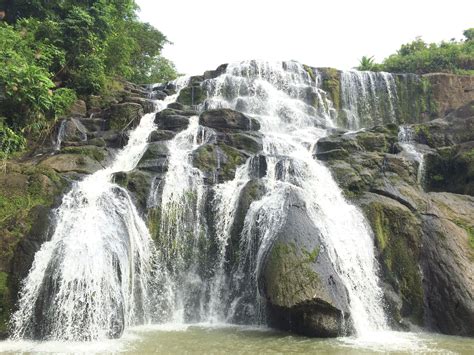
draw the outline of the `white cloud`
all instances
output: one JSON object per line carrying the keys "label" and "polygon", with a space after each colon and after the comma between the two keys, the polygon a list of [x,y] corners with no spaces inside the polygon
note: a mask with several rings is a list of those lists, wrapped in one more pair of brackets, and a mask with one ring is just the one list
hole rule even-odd
{"label": "white cloud", "polygon": [[377,61],[392,53],[402,44],[421,36],[427,41],[437,41],[462,38],[463,30],[474,26],[474,1],[464,0],[399,0],[395,1],[371,0],[323,0],[168,0],[164,1],[136,0],[141,8],[140,16],[142,20],[149,22],[165,34],[174,44],[165,48],[164,55],[174,62],[180,72],[187,74],[198,74],[224,63],[248,59],[284,60],[293,59],[314,66],[330,66],[344,69],[356,66],[360,57],[364,55],[375,55]]}

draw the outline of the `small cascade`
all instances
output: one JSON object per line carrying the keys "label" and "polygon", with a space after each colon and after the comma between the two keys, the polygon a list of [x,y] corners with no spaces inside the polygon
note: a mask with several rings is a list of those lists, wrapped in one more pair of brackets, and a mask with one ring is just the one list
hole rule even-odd
{"label": "small cascade", "polygon": [[202,304],[199,300],[205,296],[206,290],[202,288],[202,281],[198,270],[202,255],[207,251],[200,249],[208,247],[199,243],[205,243],[207,234],[205,216],[203,212],[206,193],[202,171],[192,166],[192,153],[201,145],[215,138],[212,130],[199,126],[198,116],[190,117],[190,122],[187,129],[177,134],[168,144],[170,155],[168,161],[168,170],[164,178],[164,185],[161,200],[161,221],[157,243],[162,253],[162,258],[160,262],[166,265],[170,273],[170,286],[174,291],[174,295],[170,302],[172,304],[171,315],[173,322],[200,321],[202,310],[194,313],[193,305]]}
{"label": "small cascade", "polygon": [[414,137],[414,132],[411,127],[406,125],[399,126],[398,140],[400,144],[406,153],[414,160],[418,163],[417,176],[417,181],[418,185],[423,186],[424,169],[425,165],[424,154],[417,149]]}
{"label": "small cascade", "polygon": [[67,120],[63,119],[65,120],[62,120],[59,126],[58,132],[56,138],[54,142],[54,151],[58,151],[61,149],[61,145],[65,135],[66,126]]}
{"label": "small cascade", "polygon": [[[128,144],[119,152],[110,166],[95,173],[75,184],[69,193],[64,196],[61,206],[56,210],[54,232],[50,241],[44,243],[36,254],[31,270],[22,284],[17,312],[12,317],[13,339],[25,338],[79,341],[119,337],[127,326],[150,322],[153,307],[152,286],[157,272],[154,246],[144,222],[138,213],[127,191],[112,182],[113,173],[132,171],[145,151],[149,134],[154,128],[154,112],[142,117],[139,126],[131,132]],[[176,96],[157,103],[157,110],[164,109]]]}
{"label": "small cascade", "polygon": [[87,141],[87,130],[80,121],[74,118],[70,118],[62,120],[59,126],[57,135],[53,143],[54,151],[58,151],[61,150],[61,146],[64,141],[68,137],[69,131],[77,132],[81,141]]}
{"label": "small cascade", "polygon": [[229,282],[225,268],[229,239],[231,238],[234,219],[237,211],[240,194],[245,185],[250,179],[249,173],[251,158],[245,164],[237,169],[234,180],[219,184],[214,189],[213,213],[218,217],[216,220],[215,231],[217,238],[217,262],[215,266],[215,273],[211,282],[208,320],[213,323],[226,322],[228,317],[226,313],[225,305],[227,305],[232,292],[229,288]]}
{"label": "small cascade", "polygon": [[368,127],[391,122],[396,122],[398,102],[397,88],[395,79],[392,74],[384,72],[375,72],[351,70],[341,72],[341,89],[342,111],[345,116],[346,124],[347,128],[354,130],[364,127]]}

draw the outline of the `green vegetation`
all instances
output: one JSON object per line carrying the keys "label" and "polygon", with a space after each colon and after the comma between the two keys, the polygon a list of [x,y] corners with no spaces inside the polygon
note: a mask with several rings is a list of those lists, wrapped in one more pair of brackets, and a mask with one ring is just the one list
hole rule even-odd
{"label": "green vegetation", "polygon": [[21,137],[25,135],[34,139],[47,133],[58,118],[66,114],[78,97],[87,100],[92,95],[106,95],[115,82],[121,78],[139,83],[159,82],[175,78],[177,74],[173,64],[160,55],[163,46],[169,42],[163,34],[149,24],[140,22],[135,14],[138,8],[134,0],[92,0],[88,1],[76,0],[53,1],[43,0],[20,0],[16,1],[0,1],[0,10],[6,11],[6,21],[0,22],[0,116],[2,125],[0,129],[0,155],[5,156],[23,148],[24,142]]}
{"label": "green vegetation", "polygon": [[0,334],[6,334],[10,311],[11,306],[9,290],[7,284],[7,273],[3,272],[0,272]]}
{"label": "green vegetation", "polygon": [[426,73],[439,72],[474,75],[474,27],[464,31],[464,40],[458,41],[453,39],[449,42],[433,43],[427,43],[420,38],[416,38],[414,41],[402,45],[398,51],[385,59],[379,64],[374,61],[373,57],[362,56],[357,69],[362,70],[382,71],[404,73],[413,73],[422,74]]}
{"label": "green vegetation", "polygon": [[377,64],[376,64],[373,56],[370,57],[364,56],[360,59],[358,70],[369,71],[377,71]]}

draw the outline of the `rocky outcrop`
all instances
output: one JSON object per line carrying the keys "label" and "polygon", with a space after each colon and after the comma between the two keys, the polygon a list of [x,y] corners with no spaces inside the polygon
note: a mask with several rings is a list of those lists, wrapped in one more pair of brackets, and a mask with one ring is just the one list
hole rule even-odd
{"label": "rocky outcrop", "polygon": [[474,336],[474,198],[470,196],[465,196],[446,193],[428,193],[431,204],[427,212],[422,216],[424,234],[421,261],[425,291],[426,315],[426,323],[442,333],[466,336]]}
{"label": "rocky outcrop", "polygon": [[473,336],[474,330],[473,239],[473,226],[474,201],[471,196],[452,193],[472,194],[471,174],[474,166],[470,159],[462,156],[472,144],[473,139],[471,127],[474,117],[471,103],[445,117],[421,124],[409,125],[413,133],[414,147],[425,156],[425,167],[420,171],[420,160],[398,143],[396,126],[387,125],[349,134],[340,132],[320,140],[315,151],[315,157],[325,161],[349,199],[361,207],[372,227],[379,260],[386,303],[392,325],[404,329],[418,326],[448,334]]}
{"label": "rocky outcrop", "polygon": [[44,233],[50,225],[50,209],[58,204],[63,193],[67,187],[67,182],[55,171],[47,167],[24,164],[7,163],[4,173],[0,174],[0,271],[0,337],[6,336],[9,316],[13,309],[18,294],[20,281],[25,277],[33,261],[34,255],[41,245],[47,238]]}
{"label": "rocky outcrop", "polygon": [[269,311],[270,323],[277,328],[291,330],[303,335],[322,337],[334,337],[351,332],[348,309],[347,291],[334,269],[326,251],[322,245],[320,233],[308,216],[304,202],[299,198],[296,192],[291,192],[286,201],[286,218],[268,251],[266,257],[262,262],[263,264],[259,282],[260,294],[266,298]]}
{"label": "rocky outcrop", "polygon": [[443,73],[432,73],[423,75],[423,77],[429,81],[433,95],[433,99],[437,104],[437,116],[443,116],[456,109],[474,100],[474,75],[458,75]]}
{"label": "rocky outcrop", "polygon": [[220,130],[234,130],[236,129],[246,131],[257,131],[260,129],[260,125],[258,121],[245,115],[242,113],[229,109],[217,109],[213,110],[209,110],[205,111],[200,115],[199,120],[199,124],[212,128]]}

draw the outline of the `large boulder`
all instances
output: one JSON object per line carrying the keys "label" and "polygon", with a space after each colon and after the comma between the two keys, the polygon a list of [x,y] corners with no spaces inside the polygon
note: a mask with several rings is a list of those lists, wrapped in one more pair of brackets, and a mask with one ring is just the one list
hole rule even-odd
{"label": "large boulder", "polygon": [[422,276],[419,266],[423,232],[421,227],[422,223],[412,212],[409,208],[394,199],[373,193],[367,193],[358,201],[373,229],[380,268],[382,273],[383,287],[385,291],[385,299],[390,319],[393,327],[398,328],[409,329],[411,324],[423,325],[424,307]]}
{"label": "large boulder", "polygon": [[157,113],[155,117],[155,121],[154,121],[157,125],[158,129],[163,130],[169,130],[177,132],[186,129],[189,123],[189,116],[185,114],[181,111],[170,109],[166,109]]}
{"label": "large boulder", "polygon": [[256,131],[260,129],[260,125],[258,121],[245,115],[242,113],[229,109],[216,109],[214,110],[209,110],[205,111],[200,115],[199,119],[199,123],[204,126],[205,126],[219,130],[239,130],[250,131],[254,130]]}
{"label": "large boulder", "polygon": [[144,111],[142,105],[138,103],[128,102],[126,103],[113,104],[106,112],[107,125],[107,129],[118,130],[132,129],[138,125],[142,116],[144,115]]}
{"label": "large boulder", "polygon": [[87,140],[88,136],[88,129],[83,125],[82,121],[76,118],[70,118],[62,121],[56,126],[55,131],[55,135],[53,139],[57,149],[62,145],[71,145],[78,142],[83,142]]}
{"label": "large boulder", "polygon": [[295,191],[291,191],[286,201],[285,210],[286,216],[262,263],[259,287],[267,302],[269,309],[270,321],[273,326],[310,336],[323,337],[334,337],[352,332],[349,319],[347,291],[334,269],[327,253],[322,244],[320,232],[313,223],[307,212],[305,204]]}

